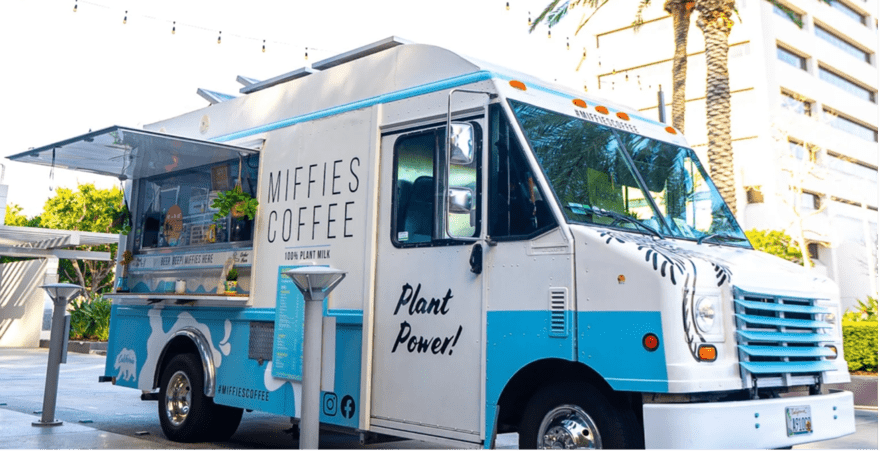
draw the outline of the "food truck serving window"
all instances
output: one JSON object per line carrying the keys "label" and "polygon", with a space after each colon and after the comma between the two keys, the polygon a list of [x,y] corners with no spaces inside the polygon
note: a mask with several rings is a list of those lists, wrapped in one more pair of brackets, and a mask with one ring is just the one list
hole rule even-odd
{"label": "food truck serving window", "polygon": [[152,249],[221,245],[225,247],[222,243],[251,243],[253,234],[253,221],[246,216],[235,217],[235,211],[222,217],[212,205],[220,193],[235,189],[239,184],[243,193],[255,197],[257,189],[258,155],[250,155],[234,159],[192,168],[140,180],[137,189],[137,210],[135,214],[135,248],[147,252]]}

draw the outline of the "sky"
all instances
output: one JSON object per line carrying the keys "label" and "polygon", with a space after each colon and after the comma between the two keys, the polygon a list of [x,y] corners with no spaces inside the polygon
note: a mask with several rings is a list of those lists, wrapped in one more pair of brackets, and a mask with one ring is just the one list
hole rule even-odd
{"label": "sky", "polygon": [[[365,1],[335,0],[331,2],[251,0],[247,2],[227,0],[3,0],[0,20],[0,61],[4,62],[0,83],[3,88],[0,130],[4,136],[0,156],[8,156],[113,125],[137,127],[205,107],[207,102],[196,94],[198,87],[240,96],[236,75],[266,79],[393,35],[415,42],[442,46],[474,58],[578,88],[585,76],[575,71],[586,36],[571,36],[578,15],[554,27],[548,40],[545,24],[529,35],[528,18],[535,18],[549,0],[523,0]],[[6,169],[3,183],[9,185],[8,203],[19,204],[28,217],[39,214],[55,187],[74,187],[79,183],[93,182],[104,188],[120,184],[117,180],[57,168],[51,180],[49,168],[3,160]],[[566,36],[570,37],[571,50],[566,50]]]}

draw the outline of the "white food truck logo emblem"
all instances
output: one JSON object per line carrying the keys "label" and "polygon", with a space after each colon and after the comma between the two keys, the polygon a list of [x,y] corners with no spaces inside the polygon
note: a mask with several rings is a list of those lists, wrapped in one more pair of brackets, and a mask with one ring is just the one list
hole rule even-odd
{"label": "white food truck logo emblem", "polygon": [[132,379],[136,379],[136,374],[137,360],[135,352],[131,349],[123,348],[117,356],[114,367],[118,372],[116,376],[117,380],[123,380],[127,381]]}

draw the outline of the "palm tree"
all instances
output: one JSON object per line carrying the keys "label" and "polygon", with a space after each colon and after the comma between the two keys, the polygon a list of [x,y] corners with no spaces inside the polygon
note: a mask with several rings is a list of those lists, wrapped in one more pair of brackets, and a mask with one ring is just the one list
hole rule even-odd
{"label": "palm tree", "polygon": [[736,214],[735,182],[734,177],[730,114],[730,89],[728,67],[728,39],[733,23],[731,17],[734,12],[734,0],[697,0],[696,9],[698,13],[697,24],[704,34],[707,71],[706,105],[707,111],[708,159],[712,178],[719,190],[722,197],[731,209],[732,213]]}
{"label": "palm tree", "polygon": [[[683,133],[685,128],[685,95],[687,64],[687,42],[691,13],[694,8],[694,2],[690,0],[665,0],[664,9],[672,15],[673,21],[675,49],[673,58],[672,125]],[[530,33],[544,20],[550,27],[559,22],[572,9],[577,6],[585,6],[593,9],[591,15],[583,17],[575,32],[575,36],[589,21],[609,0],[581,0],[565,1],[560,5],[561,0],[553,0],[543,10],[529,28]],[[635,31],[643,23],[642,14],[645,8],[650,5],[650,0],[639,0],[633,26]]]}

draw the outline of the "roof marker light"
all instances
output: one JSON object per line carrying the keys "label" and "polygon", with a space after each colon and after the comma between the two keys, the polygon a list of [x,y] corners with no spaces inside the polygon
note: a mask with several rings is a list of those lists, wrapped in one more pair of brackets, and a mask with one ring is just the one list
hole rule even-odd
{"label": "roof marker light", "polygon": [[619,118],[623,120],[628,121],[630,120],[630,117],[624,112],[617,112],[616,115]]}
{"label": "roof marker light", "polygon": [[604,114],[609,114],[609,110],[606,107],[602,106],[596,106],[595,108],[597,112]]}
{"label": "roof marker light", "polygon": [[524,91],[527,89],[524,83],[520,81],[515,80],[511,80],[509,83],[511,87]]}
{"label": "roof marker light", "polygon": [[585,101],[581,99],[573,99],[572,102],[575,106],[577,106],[581,108],[587,108],[587,105]]}
{"label": "roof marker light", "polygon": [[677,134],[677,131],[672,127],[671,126],[667,126],[665,129],[667,132],[674,135]]}

